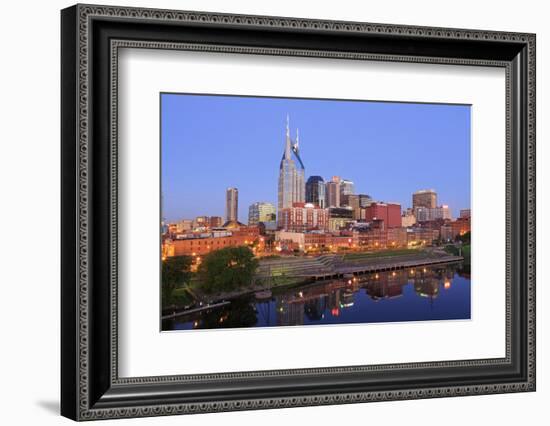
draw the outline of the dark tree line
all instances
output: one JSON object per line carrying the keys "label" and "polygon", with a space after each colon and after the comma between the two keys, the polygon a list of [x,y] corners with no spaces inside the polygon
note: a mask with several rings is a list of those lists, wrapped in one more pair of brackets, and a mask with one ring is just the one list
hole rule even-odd
{"label": "dark tree line", "polygon": [[162,302],[163,306],[167,306],[173,303],[174,299],[174,290],[189,283],[192,274],[190,270],[192,261],[191,256],[175,256],[163,260],[162,265],[161,279],[162,285]]}

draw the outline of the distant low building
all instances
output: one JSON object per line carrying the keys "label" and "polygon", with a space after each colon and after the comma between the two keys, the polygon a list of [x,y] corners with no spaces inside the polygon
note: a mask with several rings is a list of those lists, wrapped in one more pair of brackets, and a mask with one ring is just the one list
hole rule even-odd
{"label": "distant low building", "polygon": [[275,221],[267,221],[265,222],[260,222],[259,221],[258,226],[260,230],[260,234],[264,235],[268,235],[273,234],[276,230],[277,232],[277,222]]}
{"label": "distant low building", "polygon": [[443,241],[452,241],[454,240],[456,236],[454,233],[453,226],[449,223],[445,223],[447,224],[442,225],[440,229],[440,236]]}
{"label": "distant low building", "polygon": [[365,220],[366,214],[365,208],[373,203],[373,199],[369,195],[363,194],[349,194],[342,197],[342,204],[348,206],[352,209],[353,213],[353,220]]}
{"label": "distant low building", "polygon": [[370,222],[370,226],[363,228],[357,232],[357,246],[363,249],[374,250],[392,248],[407,247],[407,228],[398,227],[386,228],[383,220],[377,219]]}
{"label": "distant low building", "polygon": [[460,212],[460,218],[470,218],[471,216],[471,210],[469,209],[461,209]]}
{"label": "distant low building", "polygon": [[404,227],[410,227],[416,224],[416,219],[415,215],[408,211],[405,211],[401,217],[401,226]]}
{"label": "distant low building", "polygon": [[407,228],[407,245],[432,245],[433,241],[439,239],[440,235],[440,231],[436,229],[416,227],[411,228]]}
{"label": "distant low building", "polygon": [[358,233],[351,233],[348,235],[334,234],[326,232],[320,232],[316,231],[303,233],[301,232],[277,231],[275,237],[276,245],[280,250],[289,251],[311,252],[336,251],[343,249],[353,249],[358,247]]}
{"label": "distant low building", "polygon": [[255,226],[262,222],[274,222],[276,219],[276,209],[274,205],[270,203],[266,202],[257,202],[249,205],[248,226]]}
{"label": "distant low building", "polygon": [[208,229],[212,228],[221,227],[223,222],[223,218],[219,216],[198,216],[193,220],[192,225],[193,229],[201,228]]}
{"label": "distant low building", "polygon": [[354,213],[351,207],[332,207],[328,209],[328,231],[338,231],[343,228],[344,228],[350,223],[354,221]]}
{"label": "distant low building", "polygon": [[417,222],[423,222],[436,220],[441,219],[452,219],[452,215],[449,206],[445,205],[432,208],[422,207],[417,207],[414,209],[415,215]]}
{"label": "distant low building", "polygon": [[193,226],[193,221],[189,219],[184,219],[176,223],[176,233],[180,233],[191,230]]}
{"label": "distant low building", "polygon": [[220,216],[212,216],[209,218],[210,228],[212,228],[221,227],[223,223],[223,218]]}

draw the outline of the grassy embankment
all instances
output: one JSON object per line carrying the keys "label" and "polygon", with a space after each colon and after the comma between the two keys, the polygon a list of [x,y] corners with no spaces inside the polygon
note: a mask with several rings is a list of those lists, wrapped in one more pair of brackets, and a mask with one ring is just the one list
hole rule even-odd
{"label": "grassy embankment", "polygon": [[425,253],[425,251],[421,249],[390,249],[386,250],[382,250],[373,252],[350,253],[343,256],[343,259],[345,262],[350,261],[357,261],[365,259],[373,259],[390,257],[410,255]]}
{"label": "grassy embankment", "polygon": [[[174,291],[174,297],[177,301],[178,305],[182,306],[191,304],[195,300],[202,301],[228,299],[239,295],[258,292],[264,290],[274,290],[278,288],[290,287],[306,283],[308,280],[303,277],[286,275],[284,271],[276,271],[269,277],[257,278],[248,285],[244,285],[237,289],[227,292],[205,292],[196,274],[194,274],[188,284],[184,287],[179,288]],[[348,253],[342,256],[342,260],[346,263],[352,263],[381,258],[388,258],[402,256],[424,254],[425,250],[417,248],[418,249],[391,249],[372,252]],[[274,256],[271,258],[279,258],[279,256]]]}
{"label": "grassy embankment", "polygon": [[194,303],[195,299],[191,293],[189,285],[185,285],[185,286],[174,289],[172,296],[174,305],[178,307],[183,307],[192,305]]}

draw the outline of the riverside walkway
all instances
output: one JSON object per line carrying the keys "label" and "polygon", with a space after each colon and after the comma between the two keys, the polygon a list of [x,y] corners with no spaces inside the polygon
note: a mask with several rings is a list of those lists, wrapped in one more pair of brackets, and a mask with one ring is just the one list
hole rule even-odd
{"label": "riverside walkway", "polygon": [[287,257],[268,261],[261,261],[257,273],[258,277],[281,276],[317,280],[332,279],[352,275],[357,275],[402,269],[448,264],[462,261],[463,257],[451,255],[435,251],[416,251],[409,253],[389,256],[385,255],[378,256],[374,253],[355,253],[344,255],[325,255],[314,257],[301,257],[291,258]]}
{"label": "riverside walkway", "polygon": [[221,307],[230,304],[230,301],[223,301],[221,302],[203,305],[195,308],[173,312],[172,314],[165,315],[161,317],[162,320],[175,318],[180,316],[187,315],[204,311]]}
{"label": "riverside walkway", "polygon": [[460,262],[464,258],[457,256],[448,255],[436,258],[431,258],[404,260],[397,261],[389,259],[385,261],[356,265],[342,265],[335,267],[334,271],[323,272],[309,276],[316,280],[322,280],[332,278],[342,277],[346,275],[360,275],[364,274],[388,271],[438,265]]}

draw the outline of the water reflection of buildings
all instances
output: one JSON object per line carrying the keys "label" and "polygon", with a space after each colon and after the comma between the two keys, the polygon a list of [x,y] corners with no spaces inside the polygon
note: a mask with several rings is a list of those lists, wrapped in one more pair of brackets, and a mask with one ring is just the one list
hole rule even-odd
{"label": "water reflection of buildings", "polygon": [[351,279],[337,280],[324,283],[313,284],[307,287],[275,297],[276,315],[276,325],[280,326],[303,325],[306,318],[310,322],[322,322],[329,317],[339,317],[345,309],[354,307],[356,293],[362,289],[372,299],[376,301],[397,298],[403,296],[405,286],[411,284],[416,295],[434,300],[439,296],[441,289],[450,289],[454,274],[458,271],[456,267],[448,266],[439,268],[418,268],[371,274]]}
{"label": "water reflection of buildings", "polygon": [[304,305],[304,309],[306,317],[311,321],[319,321],[323,319],[325,315],[325,311],[327,308],[327,296],[321,296],[312,300],[308,300]]}
{"label": "water reflection of buildings", "polygon": [[286,298],[282,297],[283,298],[277,298],[276,303],[276,325],[281,326],[304,325],[304,303],[296,302],[293,303]]}
{"label": "water reflection of buildings", "polygon": [[351,279],[330,281],[322,284],[313,284],[307,287],[275,297],[276,315],[276,326],[303,325],[306,318],[310,322],[321,322],[328,317],[339,317],[345,309],[352,308],[355,303],[355,294],[362,289],[372,299],[377,301],[396,298],[403,296],[404,287],[410,283],[417,296],[428,298],[432,301],[439,296],[441,288],[450,289],[454,274],[458,271],[456,267],[448,266],[439,268],[417,268],[372,274]]}
{"label": "water reflection of buildings", "polygon": [[[239,326],[285,326],[303,325],[307,323],[344,323],[342,316],[347,309],[358,309],[359,298],[367,297],[375,301],[389,301],[403,296],[427,298],[431,303],[444,292],[451,288],[455,274],[460,274],[462,269],[457,266],[448,265],[440,267],[405,269],[387,272],[376,273],[343,279],[315,283],[286,291],[267,300],[261,301],[248,299],[234,302],[220,309],[210,310],[186,317],[184,321],[191,321],[193,328],[223,328]],[[405,287],[410,284],[410,290],[405,295]],[[368,305],[361,305],[361,309],[369,310]]]}
{"label": "water reflection of buildings", "polygon": [[407,284],[408,275],[404,271],[394,271],[389,273],[372,274],[363,284],[365,291],[372,299],[376,300],[399,297],[403,294],[403,286]]}
{"label": "water reflection of buildings", "polygon": [[324,320],[327,310],[333,316],[338,316],[342,308],[348,307],[353,305],[353,292],[346,291],[346,282],[340,280],[325,283],[311,285],[293,293],[283,295],[275,297],[276,313],[276,323],[281,326],[296,325],[303,325],[305,316],[312,322]]}
{"label": "water reflection of buildings", "polygon": [[456,267],[447,267],[445,268],[419,268],[382,273],[369,276],[362,283],[362,287],[364,287],[366,292],[372,299],[377,300],[399,297],[403,295],[403,289],[407,284],[412,283],[415,293],[419,296],[433,299],[437,297],[441,286],[445,289],[451,288],[452,279],[456,271]]}

